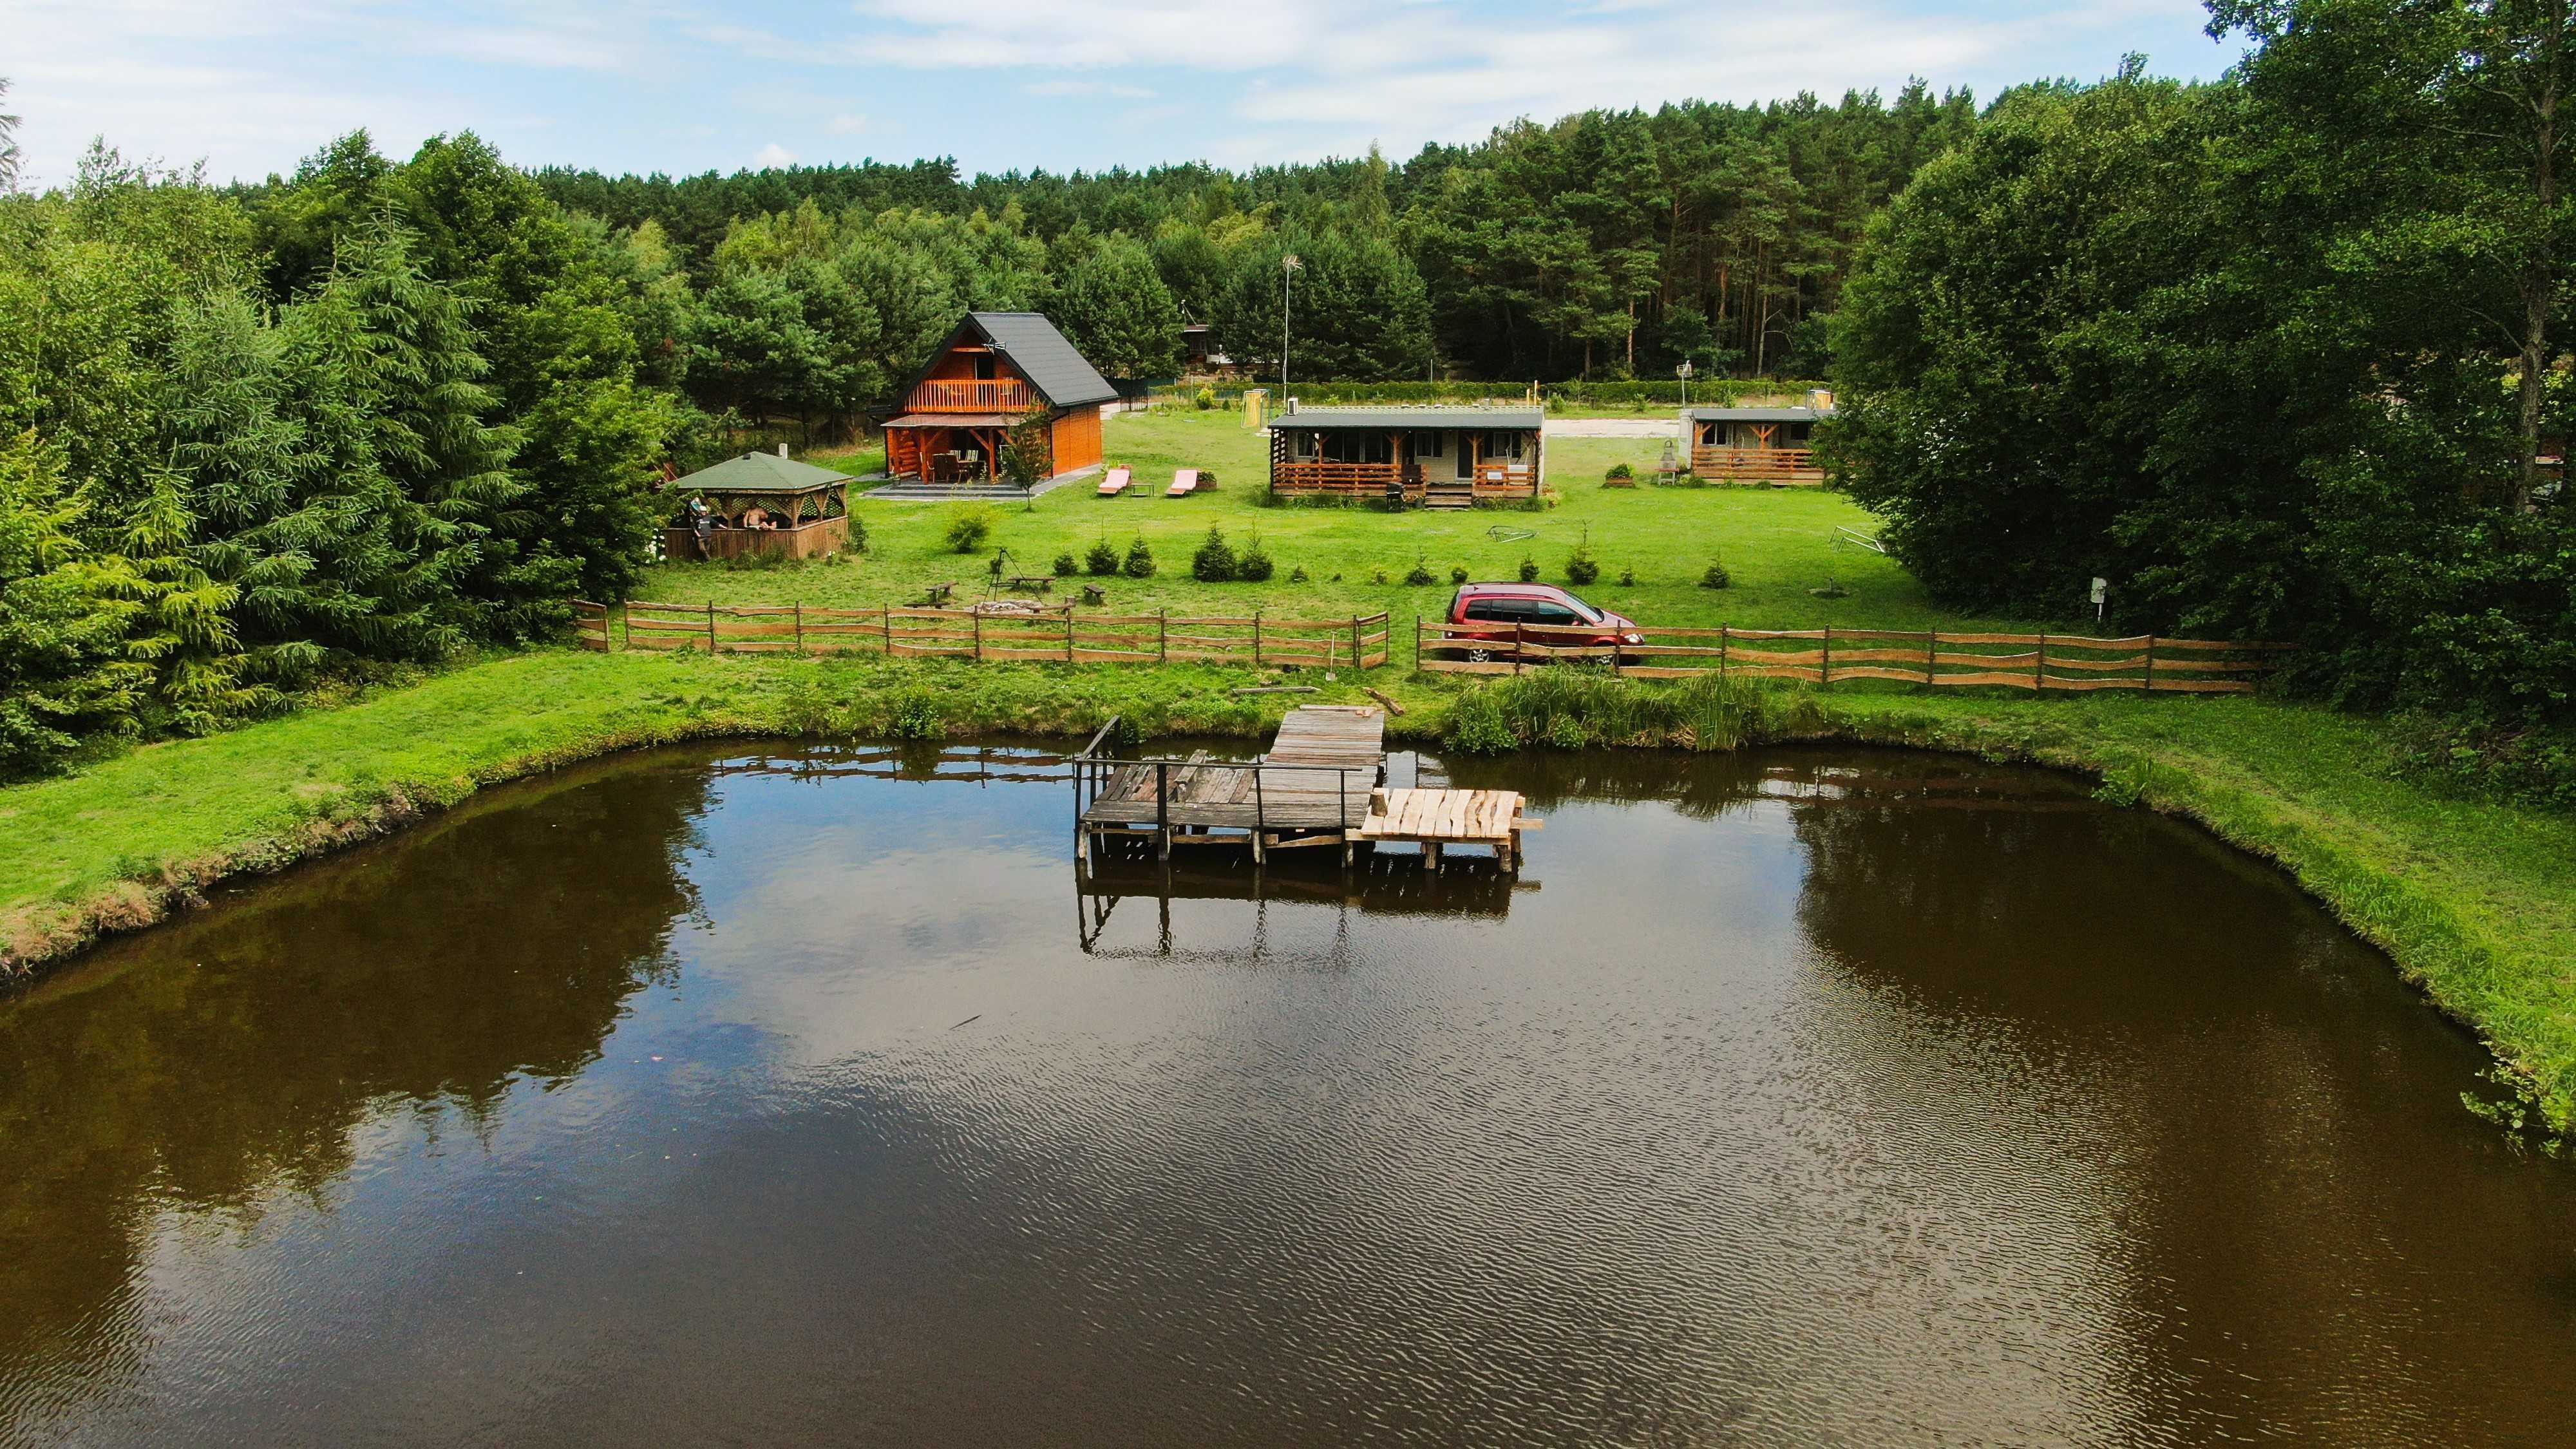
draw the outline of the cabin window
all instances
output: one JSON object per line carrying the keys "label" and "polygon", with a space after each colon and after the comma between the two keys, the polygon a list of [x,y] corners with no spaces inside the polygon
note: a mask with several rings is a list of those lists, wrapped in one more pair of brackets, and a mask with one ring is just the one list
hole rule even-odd
{"label": "cabin window", "polygon": [[996,379],[996,361],[989,354],[973,358],[974,378],[979,381],[991,381]]}
{"label": "cabin window", "polygon": [[1323,434],[1322,455],[1330,462],[1387,464],[1392,458],[1391,438],[1385,433],[1337,432]]}
{"label": "cabin window", "polygon": [[1714,422],[1703,422],[1698,425],[1698,442],[1704,446],[1718,446],[1721,424]]}
{"label": "cabin window", "polygon": [[1496,431],[1489,434],[1484,453],[1489,459],[1519,461],[1523,455],[1523,438],[1520,433]]}
{"label": "cabin window", "polygon": [[1791,443],[1802,446],[1812,441],[1813,423],[1794,423],[1789,426],[1788,437]]}
{"label": "cabin window", "polygon": [[1446,457],[1446,434],[1435,431],[1412,433],[1410,443],[1413,456],[1417,459]]}

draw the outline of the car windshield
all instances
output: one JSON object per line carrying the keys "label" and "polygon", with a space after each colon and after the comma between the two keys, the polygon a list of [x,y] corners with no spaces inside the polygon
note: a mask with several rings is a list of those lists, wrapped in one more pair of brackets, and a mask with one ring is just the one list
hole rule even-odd
{"label": "car windshield", "polygon": [[1602,622],[1605,616],[1601,611],[1570,595],[1564,595],[1564,601],[1584,622],[1596,624]]}

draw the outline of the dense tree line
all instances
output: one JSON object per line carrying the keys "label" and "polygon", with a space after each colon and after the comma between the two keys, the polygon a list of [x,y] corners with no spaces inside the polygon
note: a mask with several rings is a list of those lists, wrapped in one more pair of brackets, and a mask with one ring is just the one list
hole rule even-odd
{"label": "dense tree line", "polygon": [[1835,370],[1846,409],[1832,446],[1850,491],[1886,516],[1895,550],[1939,597],[1954,604],[2065,618],[2103,576],[2117,628],[2291,640],[2306,681],[2356,705],[2421,707],[2474,723],[2468,739],[2564,783],[2576,777],[2576,753],[2543,726],[2576,716],[2576,530],[2557,465],[2568,429],[2570,226],[2564,176],[2572,144],[2557,115],[2576,72],[2576,18],[2564,0],[2220,0],[2212,27],[2252,38],[2252,55],[2227,82],[2194,88],[2146,78],[2135,65],[2100,87],[2037,86],[2002,96],[1965,146],[1930,164],[1870,228],[1836,319]]}

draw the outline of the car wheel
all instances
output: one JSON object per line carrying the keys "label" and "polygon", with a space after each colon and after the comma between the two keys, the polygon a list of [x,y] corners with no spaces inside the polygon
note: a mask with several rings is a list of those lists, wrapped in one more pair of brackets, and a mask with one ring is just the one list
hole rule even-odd
{"label": "car wheel", "polygon": [[1495,657],[1494,651],[1486,648],[1471,648],[1466,651],[1465,656],[1467,662],[1480,664],[1492,662]]}

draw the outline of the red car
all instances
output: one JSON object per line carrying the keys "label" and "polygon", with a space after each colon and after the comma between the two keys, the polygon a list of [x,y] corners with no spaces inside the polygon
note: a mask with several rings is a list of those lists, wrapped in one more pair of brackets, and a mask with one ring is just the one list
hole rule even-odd
{"label": "red car", "polygon": [[1514,658],[1515,625],[1591,631],[1584,634],[1531,635],[1525,641],[1535,648],[1595,647],[1644,644],[1644,637],[1633,620],[1597,608],[1564,589],[1536,583],[1469,583],[1456,590],[1446,620],[1453,628],[1473,631],[1450,634],[1449,653],[1475,663]]}

